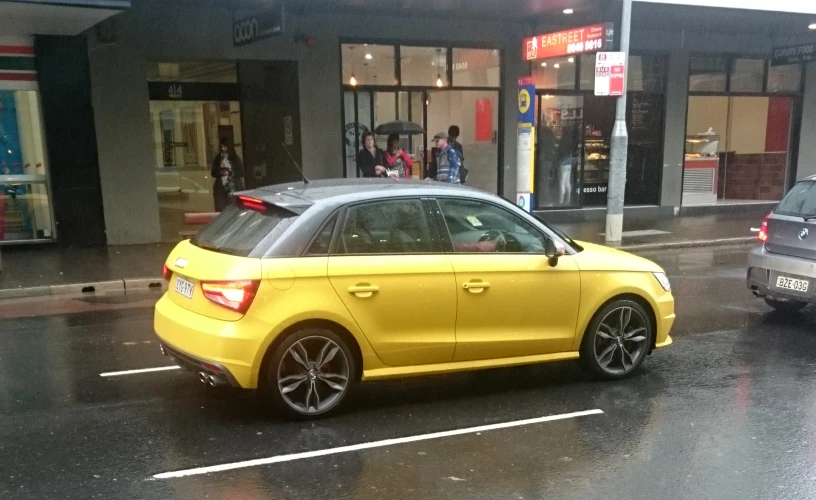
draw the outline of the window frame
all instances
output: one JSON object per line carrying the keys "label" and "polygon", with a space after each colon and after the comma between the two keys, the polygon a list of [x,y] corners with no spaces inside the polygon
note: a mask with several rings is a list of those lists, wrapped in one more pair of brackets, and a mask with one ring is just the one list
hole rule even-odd
{"label": "window frame", "polygon": [[[442,239],[436,219],[427,197],[419,196],[400,196],[369,199],[344,205],[339,214],[329,254],[330,257],[389,256],[414,255],[437,255],[445,253]],[[348,221],[350,211],[355,208],[366,205],[393,203],[399,201],[415,201],[419,203],[424,214],[430,238],[431,252],[399,252],[377,253],[347,253],[345,248],[340,252],[343,232]]]}
{"label": "window frame", "polygon": [[566,247],[567,255],[573,255],[575,251],[570,244],[565,242],[555,234],[542,228],[540,222],[533,217],[525,217],[502,205],[483,199],[458,196],[435,196],[429,200],[433,205],[433,215],[441,237],[445,254],[462,255],[538,255],[550,258],[548,251],[549,245],[544,245],[544,252],[456,252],[453,246],[452,238],[440,204],[440,200],[446,200],[463,202],[480,203],[491,207],[523,221],[530,227],[554,246],[557,241]]}
{"label": "window frame", "polygon": [[[327,257],[331,255],[339,237],[339,229],[342,216],[342,210],[331,210],[319,227],[319,228],[309,240],[300,255],[300,257]],[[310,253],[310,250],[319,238],[324,230],[333,221],[334,226],[328,248],[325,253]]]}

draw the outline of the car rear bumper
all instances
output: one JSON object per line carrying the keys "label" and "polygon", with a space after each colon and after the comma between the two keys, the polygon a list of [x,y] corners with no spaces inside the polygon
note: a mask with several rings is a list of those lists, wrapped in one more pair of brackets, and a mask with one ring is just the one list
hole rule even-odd
{"label": "car rear bumper", "polygon": [[248,389],[256,388],[257,378],[253,364],[260,345],[260,339],[246,337],[246,328],[240,326],[240,322],[224,321],[206,317],[181,307],[165,296],[155,306],[154,329],[167,353],[183,366],[216,374],[216,367],[222,369],[224,378],[233,386]]}
{"label": "car rear bumper", "polygon": [[[748,288],[753,291],[756,296],[778,300],[816,303],[816,261],[809,259],[782,255],[768,252],[763,244],[753,249],[749,254],[746,280]],[[793,278],[806,279],[810,281],[810,286],[807,293],[801,293],[776,289],[772,284],[773,276],[782,275]]]}

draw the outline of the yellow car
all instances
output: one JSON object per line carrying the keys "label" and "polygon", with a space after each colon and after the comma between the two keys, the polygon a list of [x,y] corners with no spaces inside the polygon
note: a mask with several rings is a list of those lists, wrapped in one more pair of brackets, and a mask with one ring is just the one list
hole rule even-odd
{"label": "yellow car", "polygon": [[275,186],[242,193],[233,204],[191,240],[180,243],[166,260],[165,273],[170,289],[155,306],[155,328],[164,354],[199,373],[201,382],[263,391],[282,412],[295,419],[323,416],[337,411],[359,381],[431,374],[574,359],[603,379],[620,379],[637,369],[652,350],[672,344],[669,332],[675,318],[670,284],[661,268],[650,261],[609,248],[574,241],[547,224],[497,196],[466,188],[435,183],[372,179],[324,181]]}

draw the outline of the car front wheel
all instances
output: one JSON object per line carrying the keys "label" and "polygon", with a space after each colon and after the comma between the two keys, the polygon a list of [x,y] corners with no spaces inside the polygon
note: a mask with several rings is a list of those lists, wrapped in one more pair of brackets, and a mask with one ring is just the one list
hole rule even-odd
{"label": "car front wheel", "polygon": [[655,333],[650,316],[641,305],[634,301],[622,299],[611,302],[598,311],[591,321],[583,339],[580,352],[580,362],[585,369],[603,379],[612,380],[623,378],[635,371],[643,362],[649,351]]}
{"label": "car front wheel", "polygon": [[337,412],[355,383],[357,370],[354,357],[345,340],[331,331],[319,329],[305,329],[289,336],[277,347],[267,369],[267,390],[276,408],[287,417],[301,419],[324,417]]}

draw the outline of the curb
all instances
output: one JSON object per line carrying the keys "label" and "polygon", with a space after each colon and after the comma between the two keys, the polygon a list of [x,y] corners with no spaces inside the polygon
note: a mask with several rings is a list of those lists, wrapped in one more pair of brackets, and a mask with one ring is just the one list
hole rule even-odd
{"label": "curb", "polygon": [[[0,289],[0,300],[16,299],[70,294],[81,295],[89,295],[99,292],[155,291],[167,289],[167,284],[162,277],[156,278],[138,278],[96,282],[11,289]],[[663,250],[743,245],[751,244],[757,241],[755,236],[746,237],[728,238],[709,240],[699,240],[646,244],[623,245],[614,248],[628,252],[638,252],[656,250]]]}
{"label": "curb", "polygon": [[753,244],[757,242],[757,236],[750,236],[748,237],[725,238],[710,240],[700,240],[682,241],[661,243],[625,245],[614,248],[624,251],[631,252],[654,250],[664,250],[690,248],[701,248],[710,247],[729,246]]}
{"label": "curb", "polygon": [[167,289],[163,278],[138,278],[71,284],[67,284],[11,289],[0,289],[0,300],[16,299],[70,294],[79,295],[91,295],[101,292],[116,292],[160,290]]}

